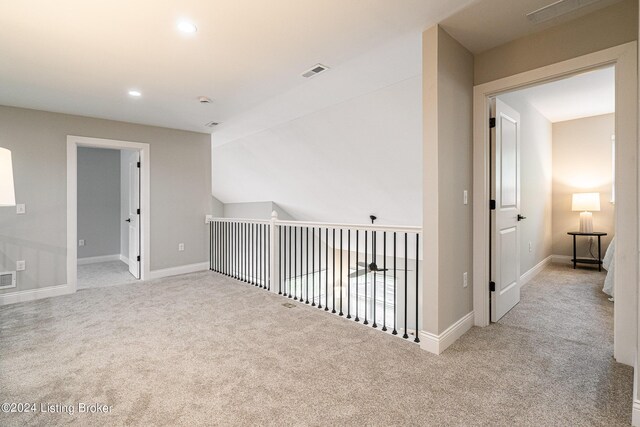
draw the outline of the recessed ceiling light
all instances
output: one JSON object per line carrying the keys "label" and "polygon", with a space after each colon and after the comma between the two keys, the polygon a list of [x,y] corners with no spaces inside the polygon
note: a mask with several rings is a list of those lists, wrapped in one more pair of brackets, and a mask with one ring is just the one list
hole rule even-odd
{"label": "recessed ceiling light", "polygon": [[140,91],[136,90],[129,90],[128,93],[130,96],[135,97],[139,97],[143,94]]}
{"label": "recessed ceiling light", "polygon": [[177,26],[180,31],[186,33],[192,34],[197,32],[197,27],[193,23],[186,21],[180,21]]}

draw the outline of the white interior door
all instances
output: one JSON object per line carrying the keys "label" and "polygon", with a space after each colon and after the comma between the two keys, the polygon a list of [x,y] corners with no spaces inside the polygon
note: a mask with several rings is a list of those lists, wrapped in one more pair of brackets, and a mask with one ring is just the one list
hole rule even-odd
{"label": "white interior door", "polygon": [[140,168],[138,167],[139,153],[135,153],[129,157],[128,165],[129,171],[129,181],[128,214],[129,232],[128,230],[129,240],[129,270],[132,275],[139,279],[140,277],[140,260],[139,262],[140,248],[139,242],[140,230],[139,198]]}
{"label": "white interior door", "polygon": [[520,117],[519,113],[497,98],[492,105],[492,115],[496,121],[491,133],[492,153],[492,176],[491,191],[495,206],[491,213],[491,279],[492,283],[491,300],[491,321],[496,322],[520,301],[520,258],[519,249],[520,232],[519,221],[524,218],[520,216],[520,153],[521,149],[520,128]]}

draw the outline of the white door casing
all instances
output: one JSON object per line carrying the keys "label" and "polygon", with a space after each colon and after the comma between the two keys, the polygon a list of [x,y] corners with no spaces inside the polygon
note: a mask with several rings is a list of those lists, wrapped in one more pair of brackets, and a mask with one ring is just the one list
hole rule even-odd
{"label": "white door casing", "polygon": [[140,234],[139,229],[140,224],[139,217],[139,187],[140,179],[139,175],[140,169],[138,166],[138,153],[134,153],[129,157],[128,164],[129,171],[128,200],[128,220],[129,251],[128,255],[129,271],[136,278],[140,279],[140,263],[138,259],[140,252],[139,238]]}
{"label": "white door casing", "polygon": [[491,129],[491,196],[496,208],[491,211],[491,279],[494,289],[491,293],[491,321],[496,322],[520,301],[520,258],[519,254],[520,228],[520,174],[520,114],[500,100],[495,98],[492,110],[495,120],[495,127]]}

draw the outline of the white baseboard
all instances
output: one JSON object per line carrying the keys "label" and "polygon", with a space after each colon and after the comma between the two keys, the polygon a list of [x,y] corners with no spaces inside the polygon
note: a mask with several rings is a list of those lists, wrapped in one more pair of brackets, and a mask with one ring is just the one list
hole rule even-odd
{"label": "white baseboard", "polygon": [[37,289],[27,290],[0,294],[0,306],[16,303],[23,302],[64,295],[72,293],[70,287],[66,284]]}
{"label": "white baseboard", "polygon": [[562,255],[553,255],[551,256],[553,264],[554,263],[565,264],[572,264],[571,259],[572,261],[572,256]]}
{"label": "white baseboard", "polygon": [[150,280],[179,275],[209,270],[209,262],[202,262],[204,263],[199,263],[181,266],[163,269],[151,271],[147,280]]}
{"label": "white baseboard", "polygon": [[632,426],[640,427],[640,400],[636,399],[634,399],[632,407]]}
{"label": "white baseboard", "polygon": [[524,286],[545,268],[549,264],[552,262],[552,255],[550,255],[537,264],[525,273],[521,275],[520,280],[520,287]]}
{"label": "white baseboard", "polygon": [[460,319],[448,328],[440,335],[433,334],[425,331],[420,331],[420,344],[421,348],[432,353],[439,355],[465,333],[474,325],[474,312],[472,311]]}
{"label": "white baseboard", "polygon": [[111,255],[99,256],[91,257],[77,258],[77,265],[83,265],[97,263],[113,261],[117,261],[121,260],[121,254],[115,254]]}
{"label": "white baseboard", "polygon": [[122,254],[119,255],[119,260],[123,262],[128,265],[130,265],[130,261],[129,258]]}

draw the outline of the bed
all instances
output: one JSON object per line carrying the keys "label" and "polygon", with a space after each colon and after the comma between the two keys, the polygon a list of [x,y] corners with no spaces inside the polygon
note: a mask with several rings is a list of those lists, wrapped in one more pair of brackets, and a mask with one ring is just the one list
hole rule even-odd
{"label": "bed", "polygon": [[614,261],[615,247],[615,236],[611,241],[608,247],[603,260],[603,268],[608,271],[604,283],[603,292],[611,296],[611,300],[613,300],[614,294],[614,275],[615,265]]}

